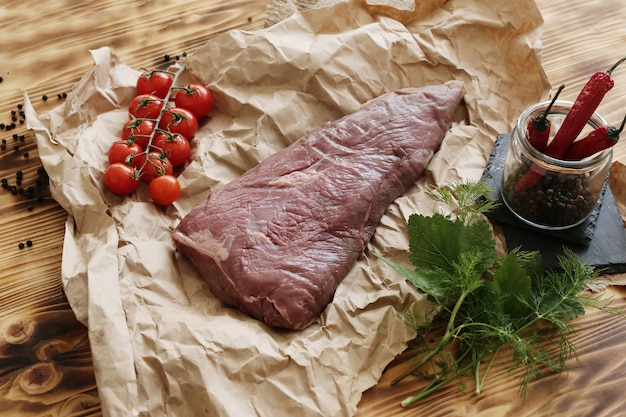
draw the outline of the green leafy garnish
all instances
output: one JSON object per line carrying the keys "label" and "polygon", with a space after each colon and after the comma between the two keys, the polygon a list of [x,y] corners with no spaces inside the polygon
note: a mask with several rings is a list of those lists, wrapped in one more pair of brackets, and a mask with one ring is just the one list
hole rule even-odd
{"label": "green leafy garnish", "polygon": [[[419,392],[401,403],[407,407],[459,378],[471,375],[475,385],[475,392],[479,394],[497,355],[506,352],[512,356],[512,369],[524,367],[519,394],[525,396],[530,382],[546,372],[559,372],[567,369],[566,362],[577,354],[575,348],[568,338],[572,319],[585,314],[585,307],[596,308],[619,315],[585,291],[586,286],[601,281],[598,272],[582,262],[567,247],[559,260],[560,270],[545,272],[540,253],[515,249],[505,253],[498,253],[493,233],[482,214],[496,207],[496,202],[488,196],[493,192],[483,181],[451,184],[429,190],[430,196],[451,206],[451,215],[437,213],[429,217],[413,213],[408,219],[409,259],[414,268],[407,268],[381,256],[382,260],[396,270],[433,302],[432,320],[418,325],[415,318],[407,317],[409,323],[415,324],[418,335],[411,347],[415,354],[410,367],[393,380],[392,385],[411,375],[426,377],[431,381]],[[433,348],[423,343],[427,335],[437,341]]]}

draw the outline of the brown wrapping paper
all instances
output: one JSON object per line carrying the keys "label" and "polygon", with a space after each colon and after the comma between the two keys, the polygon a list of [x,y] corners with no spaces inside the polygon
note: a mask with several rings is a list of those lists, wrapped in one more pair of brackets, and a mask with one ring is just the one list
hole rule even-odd
{"label": "brown wrapping paper", "polygon": [[608,182],[615,197],[617,206],[620,212],[625,225],[626,227],[626,165],[616,160],[612,165]]}
{"label": "brown wrapping paper", "polygon": [[180,176],[184,194],[173,206],[162,210],[150,202],[144,186],[130,198],[117,197],[104,189],[102,180],[108,146],[119,136],[139,71],[124,64],[109,47],[91,51],[95,65],[76,86],[63,105],[38,116],[25,96],[29,127],[36,134],[41,158],[50,177],[53,196],[68,212],[62,264],[63,287],[78,319],[88,325],[99,392],[105,416],[354,416],[363,391],[375,384],[388,363],[405,348],[405,343],[414,336],[402,316],[409,309],[426,311],[428,302],[373,255],[364,253],[337,290],[334,300],[314,325],[301,332],[277,331],[217,302],[188,261],[175,252],[169,234],[180,219],[215,188],[234,179],[254,165],[321,124],[358,109],[363,102],[391,90],[459,79],[466,83],[465,107],[421,179],[407,194],[391,205],[368,248],[401,263],[407,263],[406,219],[414,212],[429,214],[439,208],[423,194],[426,186],[466,178],[479,179],[497,133],[509,131],[517,116],[527,105],[547,97],[549,87],[538,56],[541,17],[532,0],[448,0],[443,6],[407,25],[386,17],[371,15],[361,1],[347,2],[299,13],[270,27],[255,32],[233,31],[217,36],[186,59],[187,75],[199,78],[215,92],[216,106],[210,119],[203,124],[193,144],[193,159]]}

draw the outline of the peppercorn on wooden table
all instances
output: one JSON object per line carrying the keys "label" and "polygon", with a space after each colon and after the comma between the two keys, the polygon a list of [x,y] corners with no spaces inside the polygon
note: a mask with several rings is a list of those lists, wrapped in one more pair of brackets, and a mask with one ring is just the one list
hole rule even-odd
{"label": "peppercorn on wooden table", "polygon": [[[34,140],[26,130],[20,104],[25,89],[39,112],[56,106],[74,84],[93,65],[87,50],[112,45],[125,62],[134,67],[156,67],[168,55],[173,58],[197,47],[216,34],[234,28],[256,29],[264,26],[269,0],[232,0],[226,3],[218,0],[188,0],[152,2],[134,0],[95,2],[37,1],[27,0],[0,7],[2,49],[0,53],[0,137],[0,178],[4,178],[0,201],[0,414],[4,416],[101,416],[86,329],[76,321],[62,290],[60,274],[66,212],[49,196]],[[393,387],[388,384],[404,363],[402,356],[389,366],[378,385],[365,393],[359,406],[359,416],[576,416],[626,416],[626,401],[622,388],[626,382],[626,320],[594,311],[576,321],[579,330],[572,338],[578,348],[580,362],[571,361],[569,373],[550,375],[532,383],[525,402],[518,394],[518,373],[505,371],[510,364],[504,359],[494,365],[499,372],[478,397],[454,384],[410,409],[400,409],[399,402],[419,388],[422,381],[408,379]],[[626,2],[617,0],[603,2],[602,8],[586,0],[536,0],[544,16],[543,63],[552,84],[566,83],[568,88],[561,98],[573,100],[591,72],[607,67],[618,57],[626,55]],[[609,121],[619,122],[626,112],[626,87],[622,86],[602,103],[599,110]],[[612,286],[605,292],[614,298],[613,307],[626,308],[626,290]],[[615,159],[626,164],[626,142],[615,147]]]}

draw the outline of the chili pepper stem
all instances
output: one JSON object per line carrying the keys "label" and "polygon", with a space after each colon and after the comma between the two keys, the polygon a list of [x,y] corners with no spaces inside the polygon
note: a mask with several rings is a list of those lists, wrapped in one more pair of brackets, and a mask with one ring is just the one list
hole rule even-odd
{"label": "chili pepper stem", "polygon": [[626,124],[626,116],[625,116],[619,128],[615,131],[616,138],[617,140],[617,137],[623,130]]}
{"label": "chili pepper stem", "polygon": [[608,73],[606,74],[612,75],[612,73],[619,65],[625,61],[626,61],[626,56],[622,58],[614,64],[606,71]]}
{"label": "chili pepper stem", "polygon": [[546,108],[537,118],[533,120],[533,126],[536,130],[543,131],[549,127],[549,121],[547,124],[547,118],[555,102],[563,89],[566,85],[562,84],[557,91],[551,101]]}

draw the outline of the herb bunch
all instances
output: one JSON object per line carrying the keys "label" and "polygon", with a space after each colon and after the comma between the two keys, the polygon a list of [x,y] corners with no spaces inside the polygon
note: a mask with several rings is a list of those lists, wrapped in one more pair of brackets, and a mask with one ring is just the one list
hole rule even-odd
{"label": "herb bunch", "polygon": [[[428,297],[433,304],[432,319],[425,323],[415,324],[418,336],[410,347],[415,355],[409,368],[393,380],[392,385],[411,375],[426,377],[431,381],[415,395],[404,400],[402,406],[409,406],[459,378],[473,376],[476,394],[480,393],[497,355],[504,353],[512,355],[512,369],[523,367],[519,393],[525,397],[530,382],[546,372],[560,372],[567,369],[567,361],[576,355],[576,349],[567,337],[572,329],[571,320],[585,314],[586,306],[614,313],[599,298],[585,291],[586,286],[598,282],[601,278],[595,269],[583,263],[567,247],[559,260],[560,270],[544,271],[540,253],[515,249],[505,253],[498,253],[494,237],[487,221],[481,214],[494,208],[497,204],[489,196],[491,189],[482,181],[451,184],[429,190],[430,197],[452,206],[452,213],[448,215],[437,213],[431,216],[413,214],[408,219],[409,257],[414,269],[401,266],[386,258],[380,257]],[[424,342],[435,335],[435,347],[428,347]]]}

